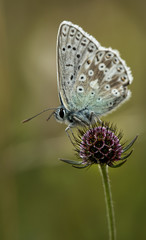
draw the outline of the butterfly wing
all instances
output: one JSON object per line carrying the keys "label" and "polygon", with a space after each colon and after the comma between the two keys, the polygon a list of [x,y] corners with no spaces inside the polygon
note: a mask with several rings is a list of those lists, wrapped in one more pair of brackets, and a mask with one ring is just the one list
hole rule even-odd
{"label": "butterfly wing", "polygon": [[118,52],[109,48],[101,47],[99,43],[93,37],[89,35],[76,25],[71,24],[73,23],[63,21],[60,26],[58,36],[58,42],[57,46],[58,56],[58,85],[60,97],[64,105],[68,110],[73,111],[79,111],[84,109],[88,109],[89,113],[92,112],[97,115],[103,115],[109,112],[114,109],[130,97],[130,92],[127,87],[132,81],[132,77],[130,69],[126,65],[126,64],[120,57]]}
{"label": "butterfly wing", "polygon": [[76,81],[72,90],[72,99],[74,103],[78,106],[78,110],[88,108],[90,112],[94,112],[97,115],[103,115],[113,110],[130,97],[130,91],[127,87],[132,81],[132,77],[130,69],[126,65],[126,64],[120,57],[118,52],[113,50],[100,47],[98,51],[92,54],[89,58],[86,59],[77,75]]}
{"label": "butterfly wing", "polygon": [[66,109],[71,110],[77,110],[78,106],[76,105],[76,101],[74,102],[72,98],[73,94],[74,85],[75,85],[78,73],[82,65],[88,57],[90,57],[93,53],[97,51],[99,47],[99,43],[93,37],[86,33],[78,26],[71,23],[72,22],[63,21],[60,26],[59,28],[57,42],[57,55],[58,77],[58,88],[61,100]]}

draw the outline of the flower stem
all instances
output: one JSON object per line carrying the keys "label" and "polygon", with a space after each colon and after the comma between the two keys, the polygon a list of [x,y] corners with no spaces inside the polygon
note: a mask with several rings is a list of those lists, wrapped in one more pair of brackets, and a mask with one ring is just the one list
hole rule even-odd
{"label": "flower stem", "polygon": [[109,232],[109,239],[111,240],[115,240],[116,238],[116,231],[115,224],[114,211],[112,199],[111,189],[109,177],[108,172],[108,166],[106,165],[100,165],[99,163],[99,167],[102,178],[103,185],[104,189],[105,199],[106,204],[107,216]]}

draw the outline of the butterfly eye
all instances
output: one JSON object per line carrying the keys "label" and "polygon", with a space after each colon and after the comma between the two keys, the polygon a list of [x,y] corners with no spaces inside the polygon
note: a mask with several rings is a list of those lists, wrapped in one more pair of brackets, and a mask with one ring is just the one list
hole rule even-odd
{"label": "butterfly eye", "polygon": [[59,114],[60,118],[62,118],[63,120],[65,113],[66,112],[62,109],[64,108],[60,108]]}

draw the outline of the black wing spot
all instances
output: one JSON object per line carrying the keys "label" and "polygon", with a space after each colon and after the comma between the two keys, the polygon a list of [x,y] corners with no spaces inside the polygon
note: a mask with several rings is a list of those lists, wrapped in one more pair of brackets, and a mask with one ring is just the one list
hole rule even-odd
{"label": "black wing spot", "polygon": [[73,67],[73,65],[71,64],[66,64],[67,67]]}
{"label": "black wing spot", "polygon": [[93,50],[89,48],[88,47],[88,52],[91,52],[89,53],[93,52]]}
{"label": "black wing spot", "polygon": [[86,46],[86,44],[82,42],[81,44],[82,46]]}

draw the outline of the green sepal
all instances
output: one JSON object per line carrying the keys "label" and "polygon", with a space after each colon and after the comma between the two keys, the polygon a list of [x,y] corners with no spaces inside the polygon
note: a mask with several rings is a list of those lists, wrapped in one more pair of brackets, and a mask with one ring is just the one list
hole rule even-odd
{"label": "green sepal", "polygon": [[128,154],[120,158],[119,160],[125,160],[126,159],[132,154],[133,150],[131,150]]}
{"label": "green sepal", "polygon": [[123,147],[123,152],[126,152],[128,149],[129,151],[129,149],[134,143],[138,137],[138,134],[124,149]]}
{"label": "green sepal", "polygon": [[109,166],[113,168],[117,168],[123,165],[127,160],[123,161],[121,163],[117,164],[113,165],[115,164],[109,164]]}
{"label": "green sepal", "polygon": [[87,164],[85,165],[80,166],[74,165],[72,165],[72,167],[80,169],[82,169],[87,167],[91,164]]}
{"label": "green sepal", "polygon": [[64,159],[58,159],[66,163],[73,165],[80,165],[84,162],[81,161],[77,161]]}

